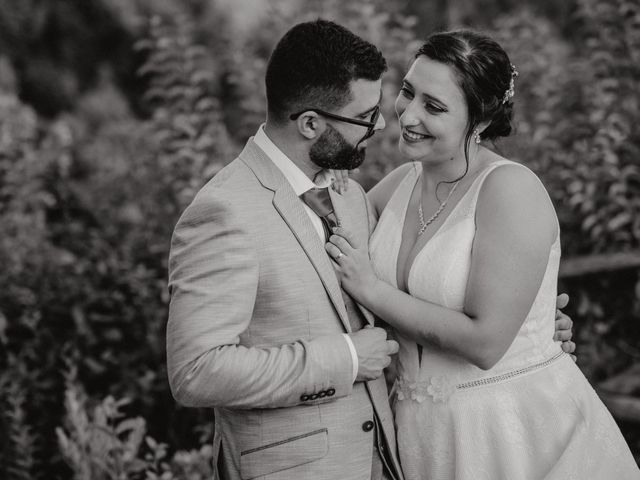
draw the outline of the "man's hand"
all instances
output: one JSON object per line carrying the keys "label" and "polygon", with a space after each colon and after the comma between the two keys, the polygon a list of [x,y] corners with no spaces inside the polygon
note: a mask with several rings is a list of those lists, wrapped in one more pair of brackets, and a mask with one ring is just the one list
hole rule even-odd
{"label": "man's hand", "polygon": [[555,329],[554,340],[563,342],[561,346],[564,351],[570,354],[575,362],[576,356],[572,354],[575,352],[576,347],[575,343],[571,341],[572,336],[572,332],[571,330],[573,323],[570,317],[563,313],[560,309],[565,308],[569,301],[569,296],[563,293],[558,296],[556,302],[557,311],[556,309]]}
{"label": "man's hand", "polygon": [[358,356],[358,370],[356,381],[366,381],[373,380],[381,376],[384,369],[390,364],[391,360],[390,356],[398,352],[399,346],[397,342],[393,340],[387,340],[387,333],[384,329],[377,327],[365,327],[362,330],[349,334]]}

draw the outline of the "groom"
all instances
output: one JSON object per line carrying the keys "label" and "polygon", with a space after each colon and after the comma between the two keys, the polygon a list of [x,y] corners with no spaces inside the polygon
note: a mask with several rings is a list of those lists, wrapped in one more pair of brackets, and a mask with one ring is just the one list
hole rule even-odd
{"label": "groom", "polygon": [[382,372],[399,346],[373,325],[373,318],[342,291],[324,249],[328,226],[339,224],[348,228],[364,244],[375,225],[363,191],[355,182],[342,196],[327,187],[331,181],[327,169],[355,169],[363,160],[368,137],[386,125],[380,113],[381,77],[387,66],[379,49],[337,24],[321,20],[296,25],[279,41],[268,63],[266,78],[268,118],[236,159],[204,186],[179,220],[172,239],[169,281],[171,300],[167,337],[169,379],[174,396],[183,405],[215,408],[214,459],[218,474],[225,479],[402,479],[386,385]]}

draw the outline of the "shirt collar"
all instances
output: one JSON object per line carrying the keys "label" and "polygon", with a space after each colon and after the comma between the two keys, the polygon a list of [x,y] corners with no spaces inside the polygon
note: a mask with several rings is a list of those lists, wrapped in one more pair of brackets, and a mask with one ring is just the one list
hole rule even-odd
{"label": "shirt collar", "polygon": [[254,137],[254,143],[265,152],[265,153],[282,173],[293,188],[297,196],[299,196],[309,190],[316,188],[322,188],[330,186],[333,180],[331,172],[327,170],[323,170],[318,173],[313,181],[288,157],[273,143],[264,130],[264,124],[262,124]]}

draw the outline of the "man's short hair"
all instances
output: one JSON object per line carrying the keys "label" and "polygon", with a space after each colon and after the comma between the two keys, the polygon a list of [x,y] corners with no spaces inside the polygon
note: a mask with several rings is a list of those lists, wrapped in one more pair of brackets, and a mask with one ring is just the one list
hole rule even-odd
{"label": "man's short hair", "polygon": [[297,24],[286,33],[276,46],[268,62],[265,81],[269,118],[278,123],[288,120],[289,115],[311,107],[332,111],[342,108],[352,100],[350,85],[353,80],[364,79],[374,81],[380,79],[387,66],[383,55],[375,46],[334,22],[319,19],[315,21]]}

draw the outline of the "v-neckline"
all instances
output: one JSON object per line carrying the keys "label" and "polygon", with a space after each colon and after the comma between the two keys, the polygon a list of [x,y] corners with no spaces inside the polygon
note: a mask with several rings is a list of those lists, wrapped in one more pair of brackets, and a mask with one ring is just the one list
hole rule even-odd
{"label": "v-neckline", "polygon": [[[406,292],[409,292],[409,283],[412,271],[417,259],[427,246],[436,238],[447,224],[460,205],[474,186],[477,180],[483,176],[486,171],[491,168],[493,164],[498,162],[493,162],[477,173],[476,177],[471,182],[469,186],[449,212],[442,222],[432,234],[423,241],[419,235],[409,251],[404,263],[402,272],[399,271],[399,258],[402,247],[402,238],[406,227],[407,217],[410,204],[416,188],[423,175],[422,165],[417,162],[419,166],[414,166],[416,174],[415,181],[407,198],[404,207],[404,212],[401,224],[400,242],[396,251],[395,272],[395,277],[396,287]],[[404,281],[402,285],[398,282],[400,278]],[[402,273],[402,278],[400,277],[400,273]]]}

